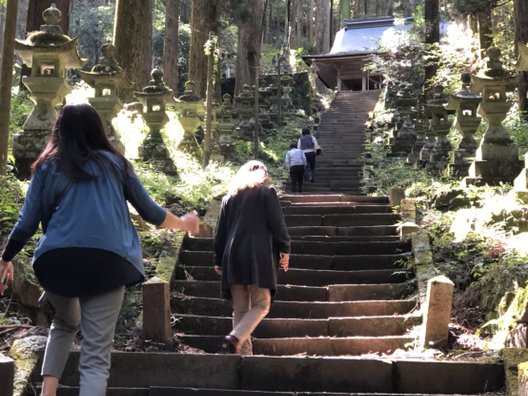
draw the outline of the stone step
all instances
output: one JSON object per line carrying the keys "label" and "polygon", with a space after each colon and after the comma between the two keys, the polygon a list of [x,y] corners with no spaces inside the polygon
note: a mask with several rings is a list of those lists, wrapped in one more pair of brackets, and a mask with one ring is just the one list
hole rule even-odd
{"label": "stone step", "polygon": [[400,219],[400,215],[393,213],[380,213],[364,214],[358,213],[356,214],[351,214],[305,215],[285,215],[286,223],[289,226],[346,226],[350,227],[376,225],[395,225]]}
{"label": "stone step", "polygon": [[[110,388],[147,388],[163,391],[171,387],[204,389],[206,393],[210,390],[220,390],[224,392],[245,391],[276,392],[323,392],[328,396],[333,393],[358,394],[373,393],[377,396],[394,393],[400,396],[407,394],[435,395],[444,394],[476,394],[501,391],[505,384],[503,364],[454,361],[400,360],[393,358],[389,359],[372,356],[354,357],[269,356],[252,356],[242,357],[237,355],[147,352],[142,353],[124,352],[113,352],[109,383]],[[78,352],[71,352],[61,380],[61,385],[70,386],[78,385]],[[178,393],[148,393],[149,396],[182,395]],[[34,383],[41,377],[36,372]]]}
{"label": "stone step", "polygon": [[363,187],[359,188],[346,188],[348,187],[340,188],[321,187],[313,186],[313,187],[308,184],[309,185],[303,186],[303,192],[306,193],[333,193],[338,192],[342,193],[361,194],[359,193],[365,192],[364,191]]}
{"label": "stone step", "polygon": [[[310,286],[325,286],[331,284],[368,284],[391,283],[400,283],[408,280],[412,274],[404,269],[396,270],[393,268],[388,269],[343,271],[333,270],[319,270],[291,268],[288,272],[281,271],[278,276],[278,284],[290,284]],[[210,267],[202,266],[177,266],[175,273],[175,279],[180,280],[218,280],[218,276],[211,265]]]}
{"label": "stone step", "polygon": [[[292,268],[333,269],[340,270],[361,269],[370,269],[393,268],[394,261],[403,262],[409,259],[409,253],[403,253],[399,254],[375,255],[332,256],[324,255],[310,255],[292,254],[290,257],[290,265]],[[213,255],[213,251],[181,251],[180,256],[181,264],[186,267],[212,267],[214,263]]]}
{"label": "stone step", "polygon": [[350,255],[369,254],[374,253],[383,255],[386,254],[393,254],[410,251],[411,247],[409,240],[402,241],[399,240],[395,241],[339,241],[335,242],[331,240],[330,242],[318,241],[291,240],[291,253],[296,254],[329,255]]}
{"label": "stone step", "polygon": [[[389,353],[399,349],[405,350],[409,348],[415,340],[414,337],[406,336],[383,336],[379,337],[300,337],[252,339],[254,355],[281,356],[295,355],[328,356],[357,355],[377,353]],[[215,353],[219,351],[224,337],[218,336],[194,335],[183,335],[178,338],[182,343],[209,353]]]}
{"label": "stone step", "polygon": [[393,207],[389,205],[372,205],[364,204],[362,205],[349,202],[342,203],[331,203],[315,205],[314,204],[306,205],[291,205],[283,208],[283,213],[288,214],[334,214],[343,213],[347,214],[352,213],[393,213]]}
{"label": "stone step", "polygon": [[[370,300],[404,299],[416,292],[416,286],[414,280],[409,282],[382,284],[351,284],[319,286],[278,285],[275,300],[279,301],[329,301],[334,302],[347,301]],[[220,297],[220,281],[174,280],[172,284],[173,295],[177,296],[179,293],[186,296],[216,298]]]}
{"label": "stone step", "polygon": [[368,204],[389,204],[389,198],[385,196],[376,197],[372,196],[360,195],[338,194],[311,194],[297,195],[285,194],[280,197],[281,202],[302,203],[317,203],[340,202],[354,202],[359,204],[363,203]]}
{"label": "stone step", "polygon": [[[370,336],[374,337],[396,335],[403,335],[412,327],[421,324],[421,317],[412,315],[393,315],[389,316],[353,317],[320,319],[274,318],[265,318],[258,326],[252,335],[258,338],[315,337],[343,337]],[[175,314],[173,328],[176,332],[188,335],[194,334],[224,336],[232,330],[232,318],[223,316],[205,316],[189,314]]]}
{"label": "stone step", "polygon": [[338,236],[320,235],[306,235],[308,236],[292,235],[290,234],[292,241],[315,241],[338,242],[343,242],[347,241],[352,242],[393,242],[400,241],[400,237],[397,235],[385,235],[380,236],[364,235],[349,235],[351,236],[343,235]]}
{"label": "stone step", "polygon": [[[249,395],[262,396],[341,396],[345,395],[358,396],[425,396],[424,394],[394,393],[355,393],[301,392],[260,391],[238,390],[211,389],[191,387],[151,387],[149,388],[108,388],[106,395],[111,396],[209,396]],[[78,396],[79,392],[79,387],[62,387],[58,389],[57,396]],[[37,392],[41,390],[41,387],[36,387]],[[437,396],[448,396],[446,395],[434,394]],[[477,395],[465,395],[468,396],[479,396]]]}
{"label": "stone step", "polygon": [[[409,253],[400,253],[398,254],[371,254],[361,254],[350,256],[337,256],[301,254],[292,254],[290,257],[290,265],[291,269],[311,269],[334,270],[344,271],[357,270],[372,270],[379,269],[400,268],[399,263],[404,263],[411,259]],[[213,252],[209,251],[204,252],[190,251],[183,251],[181,254],[181,264],[185,267],[213,267]]]}
{"label": "stone step", "polygon": [[340,227],[336,226],[296,226],[288,227],[288,231],[291,237],[302,235],[319,235],[330,236],[334,235],[339,236],[343,235],[352,236],[360,236],[375,237],[377,236],[398,235],[398,225],[375,225],[373,226],[366,226],[348,227],[344,226]]}
{"label": "stone step", "polygon": [[[272,305],[267,318],[283,318],[318,319],[332,317],[369,316],[403,315],[408,313],[416,307],[416,300],[410,299],[408,300],[379,300],[357,301],[331,302],[321,302],[275,301]],[[171,305],[173,313],[184,314],[190,314],[206,316],[230,316],[232,313],[231,301],[218,298],[186,297],[175,297],[171,299]]]}

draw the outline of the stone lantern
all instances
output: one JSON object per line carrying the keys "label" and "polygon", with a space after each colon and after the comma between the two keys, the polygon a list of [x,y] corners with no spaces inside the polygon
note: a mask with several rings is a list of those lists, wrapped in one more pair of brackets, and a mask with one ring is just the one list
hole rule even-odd
{"label": "stone lantern", "polygon": [[287,112],[291,112],[294,108],[292,100],[290,95],[293,90],[292,85],[293,80],[291,74],[285,73],[280,76],[281,81],[281,85],[282,93],[281,100],[282,108]]}
{"label": "stone lantern", "polygon": [[79,71],[81,78],[96,91],[93,97],[89,98],[89,102],[96,110],[101,117],[106,132],[109,139],[116,149],[124,154],[124,147],[111,124],[113,119],[123,106],[121,99],[125,96],[124,92],[128,92],[132,89],[133,83],[129,81],[124,70],[119,65],[116,59],[117,49],[112,43],[106,43],[101,48],[101,57],[98,64],[92,67],[91,72]]}
{"label": "stone lantern", "polygon": [[223,94],[223,100],[222,105],[218,114],[218,142],[221,154],[223,155],[224,159],[229,160],[234,159],[235,148],[234,145],[233,132],[235,127],[234,118],[235,109],[232,103],[231,95],[228,93]]}
{"label": "stone lantern", "polygon": [[516,79],[505,71],[500,60],[501,50],[495,47],[490,47],[486,52],[488,56],[487,68],[482,70],[477,75],[471,75],[472,84],[470,88],[472,92],[481,94],[482,98],[479,109],[480,113],[488,125],[486,132],[476,153],[476,157],[469,169],[469,176],[463,180],[463,185],[482,183],[496,185],[502,182],[512,182],[522,168],[522,163],[519,159],[518,148],[502,125],[504,119],[511,105],[506,98],[506,93],[514,89],[516,85]]}
{"label": "stone lantern", "polygon": [[479,143],[473,138],[482,120],[477,115],[477,109],[482,99],[480,95],[471,93],[469,89],[471,78],[470,73],[463,73],[461,77],[462,83],[462,88],[450,97],[448,109],[456,111],[456,117],[454,123],[455,127],[461,132],[463,136],[450,161],[449,172],[453,177],[463,177],[468,175],[468,168],[475,155]]}
{"label": "stone lantern", "polygon": [[30,33],[26,40],[15,40],[15,49],[27,66],[31,68],[31,75],[23,77],[23,82],[30,92],[30,96],[35,105],[23,126],[23,130],[14,136],[13,143],[13,151],[19,175],[23,177],[29,176],[29,170],[31,163],[35,160],[46,145],[46,138],[55,122],[57,117],[55,106],[62,102],[72,88],[67,84],[65,69],[70,68],[80,68],[86,63],[86,59],[81,59],[76,49],[77,39],[64,35],[60,26],[62,14],[53,2],[50,7],[43,12],[44,25],[41,25],[41,30]]}
{"label": "stone lantern", "polygon": [[442,170],[447,166],[449,154],[452,148],[447,136],[450,130],[451,124],[448,118],[448,113],[446,107],[446,99],[442,93],[440,86],[433,89],[432,98],[426,101],[426,108],[430,117],[430,128],[432,132],[436,137],[436,140],[431,150],[429,161],[426,166],[429,171],[436,174],[441,174]]}
{"label": "stone lantern", "polygon": [[391,139],[391,152],[395,155],[409,155],[416,140],[416,132],[410,116],[412,107],[416,104],[417,97],[413,96],[409,85],[405,85],[396,93],[395,102],[396,107],[401,115],[402,124],[399,127],[395,137]]}
{"label": "stone lantern", "polygon": [[[414,131],[416,138],[411,150],[407,158],[407,163],[411,165],[417,165],[419,160],[420,152],[425,144],[426,138],[426,133],[425,126],[426,122],[425,115],[425,105],[417,100],[417,105],[414,113]],[[432,144],[431,148],[434,146]]]}
{"label": "stone lantern", "polygon": [[236,105],[240,120],[239,124],[236,129],[238,136],[242,138],[249,139],[253,138],[254,130],[254,121],[252,124],[252,120],[255,116],[255,98],[254,93],[251,92],[251,88],[246,84],[244,84],[240,93],[236,98]]}
{"label": "stone lantern", "polygon": [[138,152],[143,160],[156,163],[163,172],[170,174],[176,174],[176,167],[171,159],[160,132],[169,119],[166,112],[166,108],[167,104],[173,104],[174,100],[172,95],[173,91],[164,84],[163,77],[163,73],[161,69],[155,68],[151,73],[151,79],[148,86],[144,87],[141,92],[134,92],[134,95],[143,106],[143,110],[142,115],[146,123],[149,128],[149,132]]}
{"label": "stone lantern", "polygon": [[202,99],[195,94],[195,84],[192,80],[185,83],[184,94],[177,98],[175,106],[178,113],[178,118],[184,130],[184,135],[182,145],[187,147],[190,150],[197,149],[196,144],[196,139],[195,135],[197,130],[201,127],[205,117],[205,108]]}

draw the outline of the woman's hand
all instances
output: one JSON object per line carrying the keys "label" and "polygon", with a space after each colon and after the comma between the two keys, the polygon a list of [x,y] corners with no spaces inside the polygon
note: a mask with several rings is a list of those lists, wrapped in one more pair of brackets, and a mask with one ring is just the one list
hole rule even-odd
{"label": "woman's hand", "polygon": [[281,253],[279,263],[282,269],[284,269],[284,271],[288,271],[289,267],[289,262],[290,254],[288,253]]}
{"label": "woman's hand", "polygon": [[5,290],[9,287],[8,282],[9,281],[13,281],[14,279],[14,269],[13,265],[11,261],[7,261],[7,262],[2,259],[0,259],[0,296],[2,296],[3,295]]}
{"label": "woman's hand", "polygon": [[181,222],[182,220],[183,226],[183,230],[188,232],[192,234],[198,234],[199,230],[200,220],[196,211],[194,211],[186,214],[180,217]]}
{"label": "woman's hand", "polygon": [[215,265],[214,268],[215,272],[219,275],[222,275],[222,267]]}

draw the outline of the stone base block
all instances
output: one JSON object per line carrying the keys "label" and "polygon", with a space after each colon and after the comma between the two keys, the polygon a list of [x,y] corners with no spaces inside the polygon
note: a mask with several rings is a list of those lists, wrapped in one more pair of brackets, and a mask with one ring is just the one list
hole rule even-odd
{"label": "stone base block", "polygon": [[497,185],[502,182],[505,183],[513,183],[514,179],[518,176],[523,167],[521,161],[516,158],[512,160],[505,157],[501,160],[475,160],[471,165],[468,173],[470,178],[474,178],[481,179],[483,183],[491,185]]}

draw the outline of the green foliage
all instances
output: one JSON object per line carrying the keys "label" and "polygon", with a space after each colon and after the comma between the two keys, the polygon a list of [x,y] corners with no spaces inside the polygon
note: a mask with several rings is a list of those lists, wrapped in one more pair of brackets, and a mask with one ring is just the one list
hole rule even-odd
{"label": "green foliage", "polygon": [[454,10],[464,16],[475,14],[486,11],[497,4],[497,0],[452,0]]}
{"label": "green foliage", "polygon": [[89,59],[89,66],[96,64],[100,55],[100,49],[103,44],[111,40],[113,29],[113,22],[115,10],[115,2],[109,5],[93,7],[92,5],[85,2],[78,2],[71,10],[71,22],[70,27],[71,35],[78,38],[78,51],[84,57]]}
{"label": "green foliage", "polygon": [[9,129],[10,131],[10,142],[9,146],[11,147],[11,143],[13,134],[19,131],[26,120],[34,105],[33,104],[25,91],[17,91],[18,92],[11,96],[10,121]]}
{"label": "green foliage", "polygon": [[528,121],[517,113],[511,113],[507,118],[504,123],[505,127],[516,143],[519,147],[520,154],[528,153]]}
{"label": "green foliage", "polygon": [[0,236],[5,235],[14,224],[17,219],[25,196],[24,189],[24,184],[11,175],[0,176]]}

